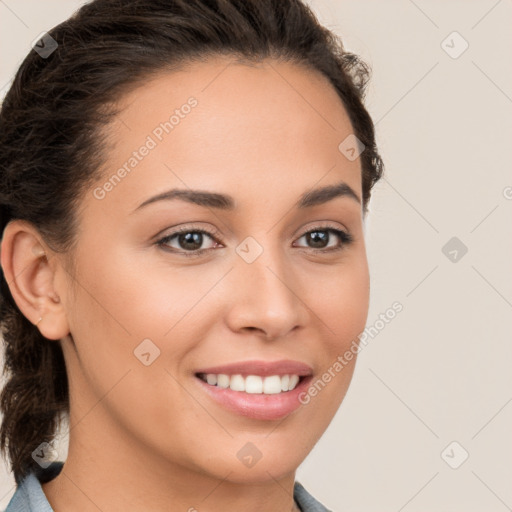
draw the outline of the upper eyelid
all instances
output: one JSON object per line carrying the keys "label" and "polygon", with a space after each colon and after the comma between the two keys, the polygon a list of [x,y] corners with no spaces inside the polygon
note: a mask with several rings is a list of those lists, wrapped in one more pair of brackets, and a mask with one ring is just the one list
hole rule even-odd
{"label": "upper eyelid", "polygon": [[[302,235],[314,229],[337,229],[350,234],[350,229],[338,221],[318,220],[309,222],[310,226],[303,231]],[[196,225],[193,221],[190,225],[180,226],[169,229],[174,229],[174,232],[170,236],[180,232],[203,231],[212,236],[223,237],[222,233],[219,229],[215,228],[211,230],[200,225]],[[167,231],[166,228],[154,237],[162,237],[160,233]],[[229,236],[234,235],[232,230],[228,229]],[[294,235],[296,235],[299,230],[295,230]]]}

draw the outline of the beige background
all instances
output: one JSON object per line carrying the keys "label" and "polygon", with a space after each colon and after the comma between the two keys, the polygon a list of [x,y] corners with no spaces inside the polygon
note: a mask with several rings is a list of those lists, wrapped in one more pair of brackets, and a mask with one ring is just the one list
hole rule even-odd
{"label": "beige background", "polygon": [[[325,24],[342,36],[347,48],[361,55],[374,69],[367,104],[377,125],[378,140],[386,165],[386,177],[375,187],[366,232],[372,287],[368,325],[378,326],[377,319],[397,300],[404,310],[376,334],[362,351],[351,388],[331,426],[298,471],[297,478],[318,499],[334,511],[395,512],[435,511],[500,512],[512,508],[512,374],[511,369],[512,247],[511,216],[512,204],[512,30],[512,2],[508,0],[455,1],[397,0],[315,0],[309,2]],[[83,2],[76,0],[0,0],[0,89],[5,87],[33,41],[41,33],[69,16]],[[0,509],[5,508],[15,488],[13,479],[5,469],[0,475]],[[453,236],[469,250],[455,261],[441,250]],[[466,40],[470,47],[457,58],[453,58]],[[450,467],[459,464],[466,451],[470,456],[457,470]]]}

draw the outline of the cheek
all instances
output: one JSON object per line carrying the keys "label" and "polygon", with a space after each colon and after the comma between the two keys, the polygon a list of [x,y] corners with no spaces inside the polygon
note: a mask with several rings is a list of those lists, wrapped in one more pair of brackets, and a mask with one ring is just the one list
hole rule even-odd
{"label": "cheek", "polygon": [[128,257],[119,250],[103,260],[100,268],[92,261],[84,265],[83,271],[88,293],[84,300],[86,309],[98,322],[97,331],[116,335],[124,338],[128,337],[131,343],[148,338],[158,340],[166,339],[176,331],[183,328],[182,321],[194,316],[194,321],[198,320],[194,314],[194,308],[207,294],[218,279],[218,273],[203,271],[198,267],[192,268],[180,268],[165,263],[165,259],[154,258],[148,254],[134,254]]}
{"label": "cheek", "polygon": [[335,270],[331,268],[325,271],[323,275],[308,275],[303,285],[304,294],[317,316],[316,320],[324,332],[327,352],[331,355],[344,352],[356,337],[363,332],[367,319],[369,304],[369,284],[370,280],[367,260],[364,254],[357,253],[346,265],[341,265]]}
{"label": "cheek", "polygon": [[[190,278],[168,269],[168,278],[163,270],[145,269],[125,258],[103,258],[101,268],[93,260],[81,265],[78,290],[73,307],[72,335],[80,358],[79,362],[73,357],[72,377],[83,392],[80,406],[86,412],[102,397],[101,404],[124,428],[140,437],[146,437],[150,417],[153,440],[164,439],[178,416],[201,417],[201,411],[192,407],[178,380],[180,365],[193,346],[200,341],[205,332],[193,310],[194,305],[211,288],[216,276],[205,282],[198,280],[197,287],[190,287]],[[205,318],[205,322],[212,322],[212,318]],[[190,322],[187,313],[195,320]]]}
{"label": "cheek", "polygon": [[323,329],[322,348],[317,352],[323,355],[320,373],[310,388],[309,399],[316,402],[320,409],[329,419],[333,416],[338,408],[348,388],[355,368],[359,338],[365,327],[369,308],[369,273],[367,261],[365,254],[358,253],[351,262],[344,266],[340,266],[339,272],[331,272],[331,279],[323,279],[324,287],[316,293],[317,300],[314,308],[320,319],[318,323],[319,329]]}
{"label": "cheek", "polygon": [[[144,258],[128,258],[119,257],[103,258],[101,268],[94,261],[86,262],[81,267],[80,287],[74,309],[72,333],[80,358],[80,371],[95,397],[104,396],[121,377],[123,381],[116,390],[119,401],[112,400],[112,407],[124,408],[126,404],[136,404],[135,409],[127,408],[122,415],[131,418],[130,422],[144,428],[143,417],[151,417],[168,426],[170,411],[186,410],[186,403],[182,403],[183,394],[180,390],[180,385],[172,376],[181,376],[190,356],[220,316],[218,303],[208,293],[218,280],[218,272],[184,272],[158,262],[145,269],[141,264]],[[174,396],[172,404],[164,402]]]}

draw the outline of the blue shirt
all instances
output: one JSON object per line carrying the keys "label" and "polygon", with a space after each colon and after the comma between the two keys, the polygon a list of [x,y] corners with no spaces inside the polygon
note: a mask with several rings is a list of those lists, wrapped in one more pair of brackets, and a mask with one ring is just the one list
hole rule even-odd
{"label": "blue shirt", "polygon": [[[62,461],[54,461],[47,468],[38,470],[30,473],[26,476],[17,488],[8,505],[4,512],[54,512],[46,497],[42,488],[41,484],[50,481],[59,474],[64,464]],[[301,484],[296,481],[294,485],[294,499],[302,512],[331,512],[309,494]]]}

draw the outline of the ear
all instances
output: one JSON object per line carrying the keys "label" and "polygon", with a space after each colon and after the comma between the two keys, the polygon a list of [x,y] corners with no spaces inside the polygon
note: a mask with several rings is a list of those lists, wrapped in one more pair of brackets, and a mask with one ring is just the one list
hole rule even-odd
{"label": "ear", "polygon": [[1,244],[1,265],[12,296],[21,312],[27,319],[38,327],[42,335],[49,339],[58,340],[69,334],[69,326],[61,298],[54,288],[54,281],[55,273],[60,269],[60,263],[56,254],[47,247],[36,228],[30,223],[20,220],[11,220],[5,228]]}

